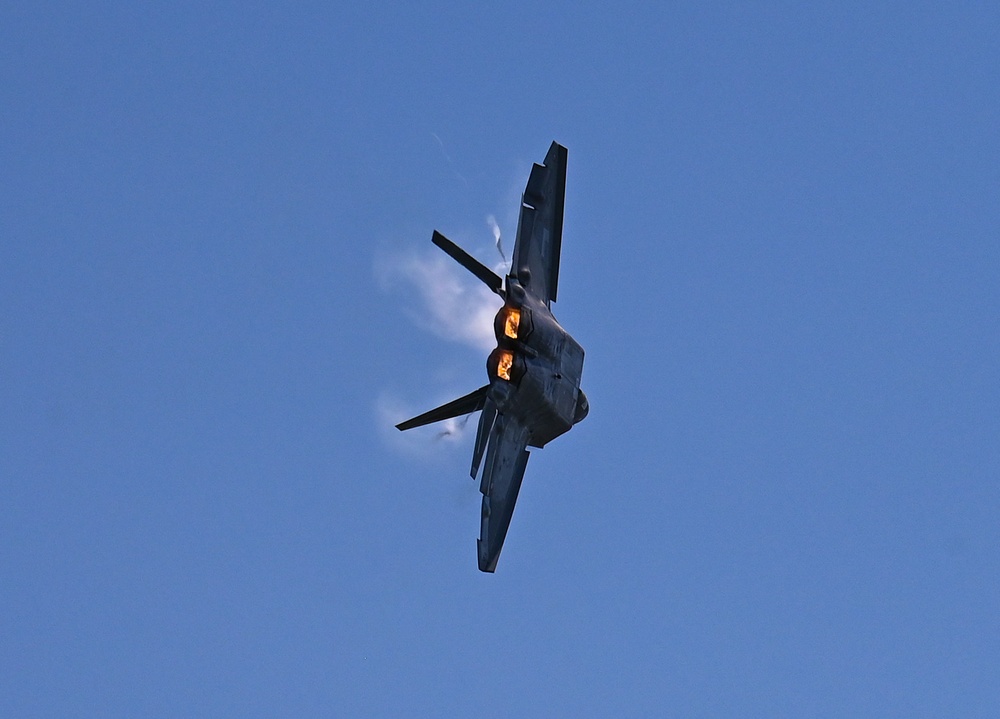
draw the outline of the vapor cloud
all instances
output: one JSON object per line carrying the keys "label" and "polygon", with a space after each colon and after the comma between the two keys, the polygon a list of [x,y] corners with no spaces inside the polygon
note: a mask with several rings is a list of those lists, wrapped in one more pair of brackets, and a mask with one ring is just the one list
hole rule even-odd
{"label": "vapor cloud", "polygon": [[423,406],[416,406],[403,401],[387,392],[382,392],[375,403],[379,429],[385,441],[397,450],[414,457],[424,459],[432,459],[435,455],[435,445],[441,442],[451,445],[458,445],[470,427],[476,427],[474,423],[469,422],[470,416],[459,417],[400,433],[394,425],[455,397],[442,395]]}
{"label": "vapor cloud", "polygon": [[[493,327],[493,320],[502,303],[501,299],[449,257],[435,248],[420,251],[400,252],[381,256],[376,262],[375,272],[382,289],[405,297],[404,310],[418,326],[445,340],[466,345],[482,353],[483,360],[496,345]],[[467,415],[402,433],[395,430],[395,424],[468,392],[471,387],[451,387],[437,396],[414,400],[417,404],[402,400],[386,390],[376,400],[376,411],[379,427],[385,441],[397,450],[414,457],[432,457],[442,442],[452,445],[462,442],[466,434],[475,431],[476,423]],[[505,259],[493,265],[492,269],[503,277],[510,268]],[[493,215],[486,219],[498,244],[500,231]]]}
{"label": "vapor cloud", "polygon": [[497,223],[495,216],[491,214],[487,218],[487,224],[490,226],[493,233],[496,245],[496,248],[504,262],[506,263],[507,259],[502,247],[501,240],[501,231]]}
{"label": "vapor cloud", "polygon": [[403,290],[409,298],[419,297],[419,305],[415,310],[411,302],[409,312],[417,324],[444,339],[459,342],[486,352],[492,350],[495,345],[493,330],[493,319],[503,301],[443,253],[438,255],[410,253],[387,257],[378,263],[377,272],[383,287],[388,290]]}

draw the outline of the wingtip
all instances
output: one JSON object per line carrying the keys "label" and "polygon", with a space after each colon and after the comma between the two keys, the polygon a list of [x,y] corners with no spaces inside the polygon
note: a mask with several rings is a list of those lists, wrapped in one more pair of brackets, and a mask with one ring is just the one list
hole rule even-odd
{"label": "wingtip", "polygon": [[496,566],[498,558],[498,554],[492,558],[488,556],[488,551],[484,545],[485,543],[481,540],[477,540],[478,566],[479,570],[484,573],[495,573]]}
{"label": "wingtip", "polygon": [[568,155],[568,151],[566,147],[553,139],[544,161],[546,166],[549,166],[550,162],[554,160],[560,163],[565,163]]}

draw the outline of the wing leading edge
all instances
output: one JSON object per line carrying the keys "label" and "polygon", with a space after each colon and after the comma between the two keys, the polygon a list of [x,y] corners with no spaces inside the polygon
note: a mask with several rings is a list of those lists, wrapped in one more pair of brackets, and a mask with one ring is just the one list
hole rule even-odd
{"label": "wing leading edge", "polygon": [[490,433],[480,490],[483,495],[481,529],[478,545],[478,555],[479,569],[484,572],[494,572],[510,522],[521,484],[529,454],[526,448],[530,434],[527,428],[505,415],[498,414]]}
{"label": "wing leading edge", "polygon": [[544,165],[534,164],[523,196],[513,257],[512,271],[522,285],[547,305],[556,300],[559,270],[566,184],[567,152],[565,147],[553,142],[544,160]]}

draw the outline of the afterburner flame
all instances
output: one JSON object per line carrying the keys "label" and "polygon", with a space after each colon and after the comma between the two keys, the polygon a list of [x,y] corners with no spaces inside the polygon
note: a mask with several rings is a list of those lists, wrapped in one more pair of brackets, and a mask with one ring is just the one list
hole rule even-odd
{"label": "afterburner flame", "polygon": [[513,352],[502,350],[499,355],[497,371],[498,376],[503,379],[509,381],[511,380],[510,370],[513,363]]}
{"label": "afterburner flame", "polygon": [[509,308],[506,315],[504,330],[505,335],[509,338],[513,339],[517,339],[520,319],[520,310],[513,308]]}

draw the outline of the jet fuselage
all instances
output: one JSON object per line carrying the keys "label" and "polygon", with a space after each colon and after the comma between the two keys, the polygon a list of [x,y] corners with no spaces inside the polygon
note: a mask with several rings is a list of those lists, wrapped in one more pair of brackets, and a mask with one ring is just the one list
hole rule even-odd
{"label": "jet fuselage", "polygon": [[532,429],[529,446],[540,447],[567,431],[586,416],[588,403],[580,387],[584,356],[583,348],[560,325],[546,305],[524,290],[515,278],[507,277],[507,300],[496,316],[494,326],[498,344],[487,360],[487,370],[493,386],[492,396],[500,413],[509,415]]}

